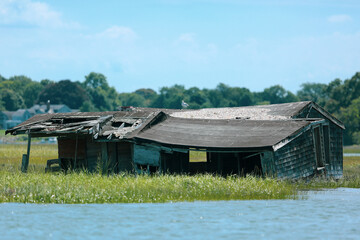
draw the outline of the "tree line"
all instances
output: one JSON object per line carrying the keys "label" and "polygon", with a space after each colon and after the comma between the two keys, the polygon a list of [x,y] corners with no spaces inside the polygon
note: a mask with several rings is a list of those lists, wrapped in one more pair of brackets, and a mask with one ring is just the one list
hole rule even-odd
{"label": "tree line", "polygon": [[114,87],[109,86],[106,77],[100,73],[91,72],[81,81],[62,80],[57,82],[47,79],[35,81],[25,76],[14,76],[7,79],[0,75],[0,110],[14,111],[23,108],[29,108],[36,104],[46,103],[48,99],[53,104],[65,104],[71,108],[85,112],[98,111],[111,111],[118,110],[119,106],[126,106],[182,109],[182,100],[186,102],[191,109],[224,107],[232,107],[282,103],[300,101],[313,101],[317,103],[343,122],[346,127],[344,138],[344,144],[360,144],[360,71],[349,79],[342,80],[337,78],[328,84],[314,83],[305,83],[301,85],[300,90],[294,93],[285,89],[278,84],[265,89],[261,92],[251,92],[248,88],[236,87],[231,87],[223,83],[219,83],[216,88],[212,89],[192,87],[187,89],[182,85],[176,84],[170,87],[163,87],[157,92],[149,88],[142,88],[130,93],[118,93]]}

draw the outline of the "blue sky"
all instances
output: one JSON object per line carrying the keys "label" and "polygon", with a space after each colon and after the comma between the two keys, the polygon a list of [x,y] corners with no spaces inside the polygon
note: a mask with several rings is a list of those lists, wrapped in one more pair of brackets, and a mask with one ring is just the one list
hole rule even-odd
{"label": "blue sky", "polygon": [[129,92],[141,88],[151,88],[157,91],[160,87],[181,84],[186,87],[213,88],[220,82],[233,86],[245,87],[253,91],[261,91],[265,88],[278,84],[294,92],[298,91],[301,84],[307,82],[327,83],[336,78],[344,79],[349,78],[360,69],[360,2],[356,0],[269,0],[265,1],[205,0],[162,0],[126,1],[108,0],[104,1],[54,0],[0,0],[0,74],[6,77],[17,75],[25,75],[35,80],[49,79],[58,81],[64,79],[83,81],[85,75],[93,71],[103,73],[107,78],[110,85],[115,87],[119,92]]}

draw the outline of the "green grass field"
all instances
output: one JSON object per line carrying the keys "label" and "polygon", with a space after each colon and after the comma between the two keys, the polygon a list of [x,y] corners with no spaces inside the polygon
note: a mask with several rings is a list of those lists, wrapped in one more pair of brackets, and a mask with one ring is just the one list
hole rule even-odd
{"label": "green grass field", "polygon": [[360,153],[360,145],[353,145],[351,146],[344,146],[344,153]]}
{"label": "green grass field", "polygon": [[[245,178],[232,176],[226,178],[207,174],[194,176],[180,175],[159,175],[149,176],[125,174],[106,176],[99,174],[88,174],[84,172],[73,172],[68,174],[60,173],[44,173],[44,168],[48,159],[57,158],[57,145],[47,145],[33,144],[31,148],[29,172],[25,175],[19,171],[22,155],[26,152],[27,144],[0,144],[0,202],[47,203],[107,203],[162,202],[208,200],[239,200],[262,199],[275,199],[296,198],[299,190],[345,187],[353,187],[360,188],[360,157],[344,157],[344,177],[338,180],[319,178],[298,181],[282,180],[249,176]],[[202,161],[204,154],[200,152],[193,152],[193,161]]]}

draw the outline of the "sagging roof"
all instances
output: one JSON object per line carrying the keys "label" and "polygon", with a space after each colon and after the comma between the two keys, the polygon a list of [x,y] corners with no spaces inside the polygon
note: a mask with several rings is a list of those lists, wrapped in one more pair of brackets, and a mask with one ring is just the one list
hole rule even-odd
{"label": "sagging roof", "polygon": [[295,134],[312,122],[301,120],[225,120],[203,119],[192,119],[169,117],[168,119],[148,129],[137,134],[135,138],[137,140],[149,141],[164,144],[180,146],[187,146],[201,148],[254,148],[264,148],[271,147],[283,140]]}
{"label": "sagging roof", "polygon": [[250,148],[269,147],[292,135],[309,124],[309,120],[291,119],[299,115],[306,115],[310,108],[315,108],[323,115],[341,127],[342,123],[313,102],[297,102],[292,103],[230,108],[190,110],[157,109],[149,108],[128,108],[124,111],[102,112],[88,112],[45,114],[36,115],[6,132],[14,135],[31,133],[32,136],[58,136],[70,134],[85,134],[90,135],[95,139],[107,141],[118,141],[122,139],[135,139],[173,145],[216,148]]}
{"label": "sagging roof", "polygon": [[29,133],[35,136],[57,136],[69,134],[86,134],[93,135],[94,138],[113,136],[122,139],[136,130],[140,129],[146,125],[147,121],[150,121],[160,113],[157,112],[142,110],[140,111],[135,111],[127,112],[122,111],[104,112],[88,112],[66,113],[44,114],[40,114],[33,117],[13,128],[6,131],[6,134],[10,133],[13,135]]}

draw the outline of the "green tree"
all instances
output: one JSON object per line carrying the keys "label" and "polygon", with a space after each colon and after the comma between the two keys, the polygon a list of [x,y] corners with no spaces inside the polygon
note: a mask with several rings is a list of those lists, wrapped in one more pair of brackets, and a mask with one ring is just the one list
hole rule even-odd
{"label": "green tree", "polygon": [[298,97],[289,91],[285,90],[282,86],[278,85],[276,85],[269,88],[264,89],[264,90],[261,94],[260,92],[261,100],[262,101],[269,101],[271,105],[272,104],[283,103],[291,102],[295,102],[299,100]]}
{"label": "green tree", "polygon": [[177,109],[181,109],[182,107],[181,102],[184,98],[184,95],[185,89],[183,85],[177,85],[177,84],[171,87],[164,87],[160,89],[160,93],[157,98],[156,98],[152,104],[152,107],[162,108]]}
{"label": "green tree", "polygon": [[56,83],[51,84],[47,85],[39,95],[38,102],[46,103],[49,99],[52,104],[64,104],[73,109],[78,109],[82,106],[85,101],[89,100],[89,99],[85,91],[81,87],[80,85],[69,80],[63,80]]}
{"label": "green tree", "polygon": [[21,108],[24,108],[25,106],[23,98],[16,92],[10,89],[2,88],[1,87],[0,94],[0,101],[5,109],[9,111],[15,111]]}
{"label": "green tree", "polygon": [[351,102],[351,104],[346,108],[341,108],[337,117],[345,124],[346,128],[344,134],[344,144],[348,145],[353,144],[360,144],[359,134],[360,132],[360,97]]}
{"label": "green tree", "polygon": [[328,97],[328,95],[326,91],[327,86],[326,84],[316,83],[305,83],[301,85],[301,88],[297,93],[298,98],[302,101],[312,101],[317,103],[322,106],[324,106]]}
{"label": "green tree", "polygon": [[121,93],[119,97],[123,106],[143,107],[146,107],[146,100],[143,96],[143,95],[138,94],[135,92],[133,93]]}
{"label": "green tree", "polygon": [[106,78],[103,74],[99,73],[92,72],[86,76],[85,77],[84,85],[86,89],[87,88],[94,89],[101,88],[105,90],[107,90],[109,87]]}
{"label": "green tree", "polygon": [[81,111],[79,112],[95,112],[97,110],[93,104],[90,100],[86,100],[88,101],[85,101],[82,105],[79,110]]}
{"label": "green tree", "polygon": [[36,82],[32,82],[26,86],[24,90],[23,97],[26,107],[29,108],[33,106],[36,102],[38,98],[39,95],[44,88],[44,86],[40,83]]}

